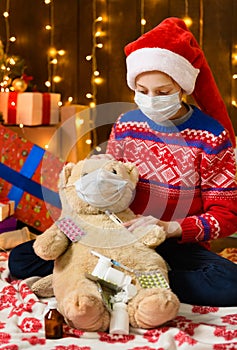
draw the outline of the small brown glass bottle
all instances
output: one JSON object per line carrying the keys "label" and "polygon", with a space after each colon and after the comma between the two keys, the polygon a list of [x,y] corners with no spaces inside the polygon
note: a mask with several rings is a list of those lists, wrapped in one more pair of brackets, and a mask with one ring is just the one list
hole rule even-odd
{"label": "small brown glass bottle", "polygon": [[44,319],[45,325],[45,337],[48,339],[58,339],[63,337],[63,325],[64,319],[57,309],[57,302],[55,301],[50,301],[47,307],[48,311],[45,315]]}

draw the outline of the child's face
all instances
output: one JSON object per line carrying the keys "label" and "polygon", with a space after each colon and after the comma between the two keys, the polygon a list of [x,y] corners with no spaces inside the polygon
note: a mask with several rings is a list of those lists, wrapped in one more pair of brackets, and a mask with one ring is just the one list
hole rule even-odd
{"label": "child's face", "polygon": [[142,73],[136,77],[136,90],[144,94],[151,96],[166,95],[170,95],[180,91],[180,92],[182,96],[182,92],[180,87],[171,77],[164,73],[157,71],[149,71],[151,72],[146,72]]}

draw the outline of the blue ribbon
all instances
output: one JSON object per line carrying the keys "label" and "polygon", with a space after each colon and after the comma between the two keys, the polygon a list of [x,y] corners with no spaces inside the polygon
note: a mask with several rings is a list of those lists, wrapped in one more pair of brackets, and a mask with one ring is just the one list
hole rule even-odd
{"label": "blue ribbon", "polygon": [[39,165],[42,158],[45,152],[46,151],[36,145],[33,145],[32,149],[27,158],[20,171],[21,172],[16,171],[4,164],[0,162],[0,177],[13,185],[7,196],[10,200],[14,200],[16,206],[18,205],[25,191],[26,192],[61,209],[61,202],[59,196],[59,194],[32,180],[31,178]]}

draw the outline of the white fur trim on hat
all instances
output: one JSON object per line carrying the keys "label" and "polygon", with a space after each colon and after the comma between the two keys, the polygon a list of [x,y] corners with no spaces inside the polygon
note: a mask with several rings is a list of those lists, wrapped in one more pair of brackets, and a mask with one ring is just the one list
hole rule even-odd
{"label": "white fur trim on hat", "polygon": [[186,59],[184,57],[169,50],[160,48],[156,48],[142,48],[132,52],[126,59],[127,69],[127,82],[129,87],[133,90],[135,90],[135,80],[138,75],[145,72],[152,71],[160,71],[170,76],[173,80],[177,82],[187,95],[189,95],[193,92],[195,85],[196,79],[200,69],[197,69]]}

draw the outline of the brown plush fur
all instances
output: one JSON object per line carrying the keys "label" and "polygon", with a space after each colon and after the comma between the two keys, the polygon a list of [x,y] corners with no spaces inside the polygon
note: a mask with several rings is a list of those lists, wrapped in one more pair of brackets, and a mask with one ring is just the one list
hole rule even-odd
{"label": "brown plush fur", "polygon": [[[104,331],[108,329],[110,320],[110,314],[104,305],[96,283],[85,277],[86,272],[91,273],[98,262],[98,258],[90,253],[92,249],[137,271],[155,271],[160,268],[168,282],[167,267],[165,261],[149,246],[156,247],[165,240],[165,231],[156,225],[152,225],[140,227],[131,233],[125,228],[111,221],[104,213],[82,201],[77,195],[73,183],[81,176],[103,166],[105,169],[115,172],[125,179],[131,180],[135,187],[138,180],[138,170],[133,164],[114,161],[88,159],[74,164],[67,164],[62,171],[60,178],[59,190],[62,203],[62,211],[61,218],[69,216],[87,235],[78,242],[72,244],[60,229],[54,224],[36,239],[34,246],[35,252],[42,258],[48,260],[56,260],[53,275],[53,289],[60,310],[68,324],[78,329],[89,331]],[[169,289],[161,288],[155,288],[147,289],[141,288],[135,276],[131,274],[138,293],[128,302],[129,319],[131,327],[152,328],[158,326],[175,317],[179,307],[179,301],[175,294]],[[125,201],[121,198],[120,209],[116,214],[121,220],[126,221],[134,218],[134,213],[125,205]],[[39,280],[36,285],[39,289]],[[113,211],[113,207],[109,208]]]}

